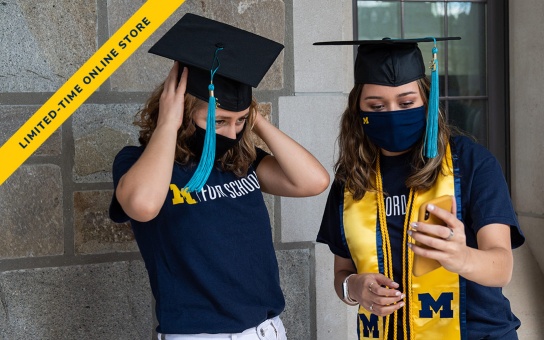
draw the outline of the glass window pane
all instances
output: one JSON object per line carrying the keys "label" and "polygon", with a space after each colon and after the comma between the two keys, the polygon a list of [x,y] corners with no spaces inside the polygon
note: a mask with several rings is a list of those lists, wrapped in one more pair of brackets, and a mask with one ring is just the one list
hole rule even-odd
{"label": "glass window pane", "polygon": [[361,40],[374,39],[381,39],[385,37],[397,38],[401,36],[400,21],[400,3],[396,3],[383,1],[357,1],[358,17],[358,35],[357,39]]}
{"label": "glass window pane", "polygon": [[440,2],[405,2],[404,13],[405,38],[415,38],[433,36],[437,37],[444,36],[444,3]]}
{"label": "glass window pane", "polygon": [[[417,38],[433,36],[440,37],[445,36],[444,29],[444,20],[445,16],[444,12],[445,4],[441,2],[407,2],[405,5],[405,19],[404,23],[405,29],[405,38]],[[440,96],[444,96],[445,92],[444,81],[446,70],[444,60],[445,42],[437,42],[439,66],[440,86]],[[429,66],[432,59],[432,53],[433,43],[420,43],[419,47],[421,51],[426,65]],[[426,74],[430,77],[431,71],[427,68]]]}
{"label": "glass window pane", "polygon": [[486,22],[485,13],[485,4],[481,3],[457,2],[448,3],[448,34],[451,36],[460,36],[462,40],[449,43],[448,76],[448,96],[487,96],[486,77],[486,35],[484,22]]}
{"label": "glass window pane", "polygon": [[486,115],[487,109],[487,104],[486,100],[448,100],[448,114],[449,122],[464,131],[467,132],[477,138],[478,142],[487,147],[487,119]]}

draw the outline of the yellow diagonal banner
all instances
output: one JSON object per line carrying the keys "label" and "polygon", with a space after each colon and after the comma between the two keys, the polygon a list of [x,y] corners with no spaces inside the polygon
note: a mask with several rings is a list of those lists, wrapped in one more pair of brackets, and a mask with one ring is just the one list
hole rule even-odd
{"label": "yellow diagonal banner", "polygon": [[35,152],[90,95],[126,60],[173,12],[183,4],[186,0],[147,0],[138,10],[76,73],[10,138],[0,149],[0,185],[2,185],[25,160]]}

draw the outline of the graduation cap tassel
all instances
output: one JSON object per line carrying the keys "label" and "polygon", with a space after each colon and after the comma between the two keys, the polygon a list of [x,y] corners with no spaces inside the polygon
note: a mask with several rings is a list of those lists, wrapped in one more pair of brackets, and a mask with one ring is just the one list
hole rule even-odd
{"label": "graduation cap tassel", "polygon": [[425,158],[433,158],[437,156],[438,152],[437,148],[438,144],[438,126],[439,104],[439,98],[438,61],[437,56],[438,50],[436,46],[436,40],[434,37],[434,46],[432,50],[433,58],[431,65],[431,86],[429,98],[426,129],[424,151]]}
{"label": "graduation cap tassel", "polygon": [[[210,174],[215,162],[216,138],[215,126],[216,124],[216,99],[214,95],[214,88],[213,79],[215,74],[219,68],[220,65],[218,56],[218,52],[224,48],[220,47],[216,49],[210,73],[211,73],[210,85],[208,86],[209,94],[206,130],[204,144],[201,158],[198,167],[190,180],[185,187],[188,192],[200,191],[205,184]],[[217,67],[214,67],[217,60]]]}

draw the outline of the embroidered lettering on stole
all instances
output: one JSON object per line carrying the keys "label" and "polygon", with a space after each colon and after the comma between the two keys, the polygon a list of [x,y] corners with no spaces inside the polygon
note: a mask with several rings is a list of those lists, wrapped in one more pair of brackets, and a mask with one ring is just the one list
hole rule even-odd
{"label": "embroidered lettering on stole", "polygon": [[[459,276],[441,267],[421,277],[411,276],[411,292],[405,291],[407,298],[406,302],[409,308],[409,326],[409,339],[421,340],[434,339],[461,339],[464,332],[461,325],[465,325],[464,312],[461,308],[463,292],[461,290],[462,280]],[[358,273],[384,273],[383,265],[382,240],[377,219],[378,211],[375,193],[367,192],[361,200],[355,202],[347,189],[344,193],[344,202],[343,221],[344,235]],[[418,220],[418,209],[421,204],[433,198],[445,195],[453,195],[457,200],[457,208],[461,206],[459,198],[456,194],[456,185],[453,173],[453,164],[450,146],[448,145],[446,155],[442,163],[443,171],[432,188],[424,193],[418,193],[414,203],[416,208],[410,222]],[[383,317],[378,317],[359,305],[358,332],[359,339],[383,339],[385,322]],[[408,251],[409,261],[413,261],[413,253]],[[407,206],[406,212],[411,211]],[[391,339],[393,334],[388,334]]]}

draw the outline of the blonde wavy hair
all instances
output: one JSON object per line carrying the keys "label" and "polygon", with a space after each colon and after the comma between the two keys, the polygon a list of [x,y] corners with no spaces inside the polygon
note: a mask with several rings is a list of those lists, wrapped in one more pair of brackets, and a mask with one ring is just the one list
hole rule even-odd
{"label": "blonde wavy hair", "polygon": [[[356,84],[349,94],[348,101],[348,106],[341,117],[340,132],[338,137],[339,155],[334,167],[335,173],[335,179],[345,184],[354,199],[358,200],[362,198],[367,191],[377,191],[375,182],[377,157],[380,151],[379,147],[375,146],[364,133],[359,114],[359,103],[363,84]],[[439,109],[438,156],[430,159],[423,156],[424,142],[423,136],[413,148],[411,163],[412,172],[405,182],[407,187],[422,191],[429,189],[433,184],[442,170],[442,160],[445,154],[447,145],[452,132],[450,127],[447,123],[444,112]],[[425,106],[427,108],[430,89],[430,81],[426,77],[417,80],[418,87]]]}
{"label": "blonde wavy hair", "polygon": [[[247,174],[249,167],[256,157],[256,153],[254,144],[251,138],[251,128],[254,124],[258,104],[254,97],[252,99],[248,115],[240,142],[226,153],[220,160],[220,168],[224,171],[230,171],[241,177]],[[188,137],[192,136],[196,130],[193,121],[193,117],[198,106],[205,102],[197,98],[190,94],[185,93],[184,112],[182,124],[178,131],[177,138],[177,143],[175,155],[175,161],[182,165],[186,165],[196,161],[195,155],[189,148],[187,144]],[[139,143],[145,147],[148,143],[157,125],[157,121],[159,112],[159,100],[164,88],[164,82],[154,90],[144,106],[137,114],[137,118],[135,124],[140,127],[139,136]]]}

